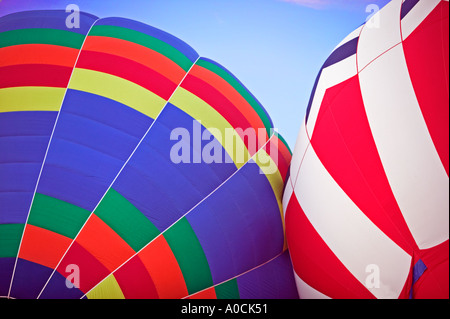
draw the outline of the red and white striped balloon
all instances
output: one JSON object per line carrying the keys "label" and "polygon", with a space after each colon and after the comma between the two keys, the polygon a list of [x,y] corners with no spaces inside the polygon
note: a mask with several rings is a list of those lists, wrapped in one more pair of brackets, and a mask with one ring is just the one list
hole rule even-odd
{"label": "red and white striped balloon", "polygon": [[300,298],[449,298],[449,55],[449,2],[438,0],[393,0],[367,22],[348,36],[333,52],[322,68],[315,84],[304,123],[301,128],[295,148],[283,201],[285,212],[287,236]]}

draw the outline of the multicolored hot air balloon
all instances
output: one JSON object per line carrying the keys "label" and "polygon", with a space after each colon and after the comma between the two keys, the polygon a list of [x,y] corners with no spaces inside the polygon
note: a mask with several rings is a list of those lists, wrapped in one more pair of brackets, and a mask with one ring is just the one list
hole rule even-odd
{"label": "multicolored hot air balloon", "polygon": [[173,36],[150,26],[123,18],[100,18],[79,12],[79,25],[66,23],[68,14],[64,11],[32,11],[12,14],[0,18],[0,296],[17,298],[298,298],[285,238],[281,199],[284,183],[291,155],[288,146],[273,130],[272,122],[262,106],[237,78],[216,62],[199,56],[190,46]]}
{"label": "multicolored hot air balloon", "polygon": [[293,156],[283,201],[286,212],[286,232],[300,298],[449,298],[449,64],[449,2],[437,0],[393,0],[362,26],[349,35],[333,52],[323,66],[316,81],[307,112],[306,120],[300,131]]}

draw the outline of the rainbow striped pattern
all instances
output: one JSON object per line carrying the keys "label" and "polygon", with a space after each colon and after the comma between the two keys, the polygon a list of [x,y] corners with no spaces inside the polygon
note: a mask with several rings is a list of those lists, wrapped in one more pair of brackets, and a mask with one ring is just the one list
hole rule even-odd
{"label": "rainbow striped pattern", "polygon": [[[237,78],[216,62],[199,56],[189,45],[169,34],[142,23],[122,18],[100,18],[80,12],[80,28],[68,29],[65,24],[67,13],[63,11],[29,11],[0,17],[0,296],[19,298],[298,298],[286,244],[281,199],[291,153],[284,139],[274,132],[271,120],[262,106]],[[213,141],[216,150],[221,150],[224,161],[220,163],[172,163],[170,156],[171,147],[170,132],[182,127],[194,137],[196,133],[192,123],[199,123],[200,133],[209,132],[210,140],[187,145],[192,157]],[[223,140],[227,129],[234,130],[258,129],[264,133],[255,150],[249,147],[249,140],[240,134],[233,145]],[[74,264],[80,270],[79,285],[70,289],[67,284]],[[236,158],[232,147],[242,147],[246,152],[244,162]],[[277,168],[270,173],[264,158]]]}

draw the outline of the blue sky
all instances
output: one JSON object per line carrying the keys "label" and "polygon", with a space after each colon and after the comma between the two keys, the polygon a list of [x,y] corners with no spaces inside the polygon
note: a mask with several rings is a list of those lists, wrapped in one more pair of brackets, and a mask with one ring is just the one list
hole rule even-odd
{"label": "blue sky", "polygon": [[81,10],[102,17],[120,16],[140,21],[161,29],[178,37],[193,47],[200,55],[214,60],[221,64],[241,80],[263,105],[271,116],[275,126],[293,148],[301,124],[304,118],[307,105],[314,82],[320,67],[337,44],[348,34],[362,24],[371,13],[366,11],[368,4],[375,4],[382,8],[390,0],[134,0],[130,1],[104,0],[0,0],[0,16],[17,11],[40,9],[64,9],[69,4],[77,4]]}

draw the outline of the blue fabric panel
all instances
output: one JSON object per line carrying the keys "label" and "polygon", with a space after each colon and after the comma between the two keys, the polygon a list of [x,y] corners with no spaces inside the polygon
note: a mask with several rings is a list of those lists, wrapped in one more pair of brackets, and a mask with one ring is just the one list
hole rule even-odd
{"label": "blue fabric panel", "polygon": [[8,112],[0,113],[0,137],[11,136],[49,136],[53,129],[53,125],[57,115],[57,112],[53,111],[25,111],[23,112]]}
{"label": "blue fabric panel", "polygon": [[266,264],[247,273],[237,278],[237,282],[240,296],[241,299],[298,299],[298,293],[296,288],[295,281],[290,258],[287,251],[280,256]]}
{"label": "blue fabric panel", "polygon": [[0,148],[2,151],[0,154],[0,164],[13,163],[34,163],[42,161],[45,154],[46,147],[49,140],[49,135],[39,136],[40,135],[30,136],[17,135],[15,136],[0,136]]}
{"label": "blue fabric panel", "polygon": [[314,99],[318,83],[322,74],[322,69],[323,71],[322,67],[315,80],[308,104],[306,111],[305,119],[305,123],[309,122],[308,121],[309,115],[311,109],[312,103]]}
{"label": "blue fabric panel", "polygon": [[66,285],[66,278],[58,272],[56,271],[53,275],[51,279],[48,283],[45,289],[40,296],[40,299],[79,299],[85,294],[79,289],[74,287],[69,289]]}
{"label": "blue fabric panel", "polygon": [[414,285],[417,281],[423,274],[427,268],[423,261],[420,259],[419,259],[413,268],[413,283]]}
{"label": "blue fabric panel", "polygon": [[16,258],[9,257],[7,258],[0,258],[0,297],[4,297],[8,295],[8,293],[9,289],[15,262]]}
{"label": "blue fabric panel", "polygon": [[80,28],[67,28],[66,23],[66,19],[71,13],[64,10],[34,10],[32,11],[27,11],[14,13],[1,17],[0,26],[0,32],[2,32],[19,29],[36,28],[47,28],[64,30],[79,33],[85,35],[98,17],[84,12],[80,12]]}
{"label": "blue fabric panel", "polygon": [[44,286],[47,280],[50,276],[53,270],[53,269],[43,266],[39,264],[22,259],[18,258],[15,274],[10,296],[14,298],[21,299],[36,299]]}
{"label": "blue fabric panel", "polygon": [[[54,138],[78,144],[122,161],[126,161],[129,156],[141,138],[129,135],[122,131],[116,129],[103,122],[94,121],[86,117],[82,117],[65,112],[60,115],[58,128],[57,133],[55,132]],[[77,128],[76,135],[74,130],[75,126]]]}
{"label": "blue fabric panel", "polygon": [[[151,222],[162,232],[208,194],[237,169],[234,163],[225,163],[225,158],[230,158],[224,155],[223,163],[173,163],[170,157],[171,148],[179,141],[170,141],[171,130],[178,128],[185,128],[193,139],[194,134],[193,123],[194,119],[168,102],[166,107],[156,121],[146,137],[115,182],[112,187],[128,200],[152,221]],[[191,159],[194,143],[190,143]],[[209,141],[203,141],[203,145]],[[202,132],[206,129],[201,127]]]}
{"label": "blue fabric panel", "polygon": [[341,46],[335,50],[333,52],[328,58],[320,70],[318,75],[316,78],[312,91],[307,108],[306,113],[305,122],[308,122],[309,115],[312,104],[316,91],[319,80],[322,74],[323,69],[341,61],[355,54],[356,55],[359,38],[360,37],[353,39],[346,43]]}
{"label": "blue fabric panel", "polygon": [[51,143],[38,188],[38,192],[50,196],[66,201],[88,210],[92,211],[108,188],[125,162],[131,154],[153,120],[146,116],[126,106],[115,101],[92,94],[73,90],[69,90],[63,104]]}
{"label": "blue fabric panel", "polygon": [[45,111],[32,111],[28,112],[12,112],[0,113],[0,157],[0,224],[11,223],[25,223],[30,206],[37,180],[45,154],[50,136],[55,122],[57,112]]}
{"label": "blue fabric panel", "polygon": [[412,282],[412,286],[411,286],[409,298],[412,299],[413,297],[413,289],[414,285],[419,279],[427,269],[427,267],[421,259],[419,259],[413,267]]}
{"label": "blue fabric panel", "polygon": [[214,285],[251,269],[272,258],[281,252],[283,248],[284,238],[281,216],[277,202],[271,186],[265,175],[260,174],[258,166],[251,160],[246,164],[209,197],[186,216],[201,244],[204,251],[210,267]]}
{"label": "blue fabric panel", "polygon": [[172,46],[184,54],[187,58],[193,62],[199,57],[198,53],[190,46],[181,40],[174,36],[161,30],[143,23],[125,18],[110,17],[98,20],[95,25],[110,25],[117,26],[134,30],[151,36],[163,41]]}
{"label": "blue fabric panel", "polygon": [[44,166],[37,192],[65,201],[83,208],[90,211],[94,208],[120,169],[123,163],[119,160],[79,144],[53,138],[50,151]]}
{"label": "blue fabric panel", "polygon": [[359,37],[357,37],[347,42],[335,50],[328,58],[325,62],[322,68],[324,68],[328,67],[345,59],[355,54],[356,54],[358,45]]}
{"label": "blue fabric panel", "polygon": [[26,192],[18,191],[12,192],[0,192],[0,224],[19,223],[25,223],[31,203],[33,196],[33,191]]}
{"label": "blue fabric panel", "polygon": [[401,12],[401,19],[403,19],[414,7],[420,0],[405,0],[402,5]]}
{"label": "blue fabric panel", "polygon": [[65,98],[63,112],[84,117],[96,122],[103,123],[111,127],[138,138],[141,138],[153,121],[152,119],[131,108],[122,104],[98,95],[72,89],[68,89]]}
{"label": "blue fabric panel", "polygon": [[41,167],[41,163],[13,163],[9,164],[0,164],[0,224],[15,223],[25,223],[26,219],[33,195],[38,175]]}

